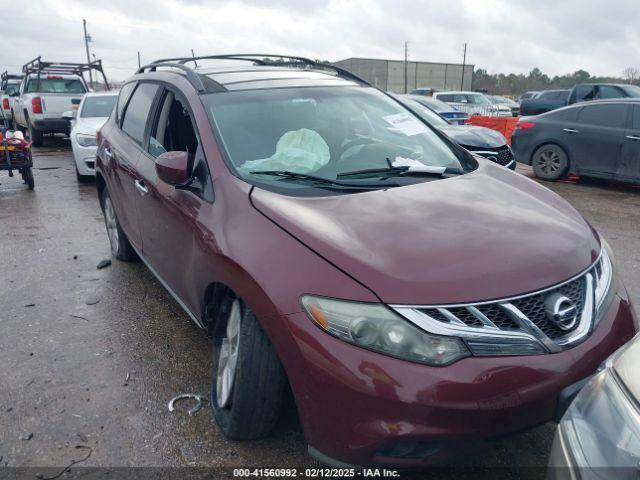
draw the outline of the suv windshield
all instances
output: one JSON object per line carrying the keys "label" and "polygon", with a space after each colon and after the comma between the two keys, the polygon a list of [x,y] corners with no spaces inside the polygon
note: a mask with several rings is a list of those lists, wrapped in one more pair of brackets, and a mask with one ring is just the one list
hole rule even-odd
{"label": "suv windshield", "polygon": [[[223,143],[232,167],[245,181],[295,189],[319,185],[312,178],[303,179],[301,174],[333,180],[342,179],[350,183],[370,186],[375,184],[383,188],[432,179],[433,169],[461,172],[464,168],[455,152],[432,130],[419,119],[395,101],[375,89],[358,87],[306,87],[239,91],[204,96],[204,102]],[[392,179],[392,167],[408,168],[417,173]],[[259,174],[262,171],[296,173],[295,177]],[[419,169],[425,175],[417,175]]]}
{"label": "suv windshield", "polygon": [[109,117],[117,99],[117,96],[113,95],[103,96],[87,96],[84,101],[83,107],[80,116],[84,118],[101,117]]}
{"label": "suv windshield", "polygon": [[79,79],[46,78],[41,78],[38,83],[38,78],[31,78],[27,84],[26,93],[62,93],[79,94],[86,93],[85,87]]}

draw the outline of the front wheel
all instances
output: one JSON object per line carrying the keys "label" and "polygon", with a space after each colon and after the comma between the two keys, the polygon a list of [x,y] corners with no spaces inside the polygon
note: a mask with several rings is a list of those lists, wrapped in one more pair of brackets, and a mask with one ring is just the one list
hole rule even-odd
{"label": "front wheel", "polygon": [[284,370],[271,343],[256,317],[239,298],[229,298],[221,307],[221,311],[213,333],[213,357],[211,402],[214,418],[224,434],[229,438],[238,440],[263,438],[268,435],[276,425],[280,415],[286,381]]}
{"label": "front wheel", "polygon": [[133,261],[137,258],[135,252],[120,225],[115,212],[111,198],[106,187],[105,187],[102,193],[101,200],[105,223],[110,243],[112,255],[117,259],[124,261]]}
{"label": "front wheel", "polygon": [[569,165],[568,157],[563,149],[557,145],[551,144],[547,144],[538,148],[533,155],[532,160],[532,164],[533,170],[536,176],[544,180],[551,181],[555,181],[559,179],[567,173]]}

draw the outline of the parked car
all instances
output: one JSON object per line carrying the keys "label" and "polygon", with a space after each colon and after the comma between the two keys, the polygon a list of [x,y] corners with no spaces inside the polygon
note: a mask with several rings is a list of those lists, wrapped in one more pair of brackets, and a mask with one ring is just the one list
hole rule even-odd
{"label": "parked car", "polygon": [[554,90],[547,90],[538,93],[532,98],[522,100],[520,106],[520,113],[523,115],[537,115],[567,105],[567,103],[571,90],[567,89],[556,89]]}
{"label": "parked car", "polygon": [[513,170],[517,167],[514,156],[504,136],[500,133],[488,128],[469,125],[453,125],[428,108],[417,101],[410,95],[393,95],[396,99],[427,123],[445,134],[464,148],[474,153]]}
{"label": "parked car", "polygon": [[463,125],[469,118],[469,114],[465,112],[460,111],[446,103],[437,99],[420,95],[408,95],[408,97],[434,112],[452,124]]}
{"label": "parked car", "polygon": [[38,57],[23,66],[24,77],[20,86],[19,95],[15,100],[12,113],[14,121],[14,128],[20,128],[27,131],[35,147],[41,146],[45,134],[59,133],[70,134],[70,121],[61,117],[63,113],[71,109],[77,109],[84,95],[88,90],[83,74],[91,69],[101,73],[108,89],[108,84],[100,60],[85,64],[45,62]]}
{"label": "parked car", "polygon": [[[636,98],[640,97],[640,87],[634,85],[620,84],[590,84],[579,84],[575,86],[570,90],[552,90],[545,92],[541,92],[534,98],[521,102],[521,115],[535,115],[547,112],[560,107],[586,101],[604,99],[627,98]],[[550,92],[558,92],[555,96]]]}
{"label": "parked car", "polygon": [[[267,436],[277,422],[287,383],[293,393],[311,455],[328,464],[424,466],[469,451],[479,439],[503,436],[550,420],[559,397],[596,370],[598,364],[635,334],[634,313],[612,262],[609,246],[569,203],[536,182],[469,153],[393,99],[344,69],[301,58],[222,55],[168,60],[142,67],[121,89],[116,108],[99,133],[96,183],[113,256],[123,260],[142,259],[199,327],[211,332],[213,353],[211,404],[219,429],[230,438],[247,439]],[[245,59],[247,64],[230,67],[228,58]]]}
{"label": "parked car", "polygon": [[442,91],[442,89],[435,88],[429,87],[422,87],[414,89],[410,93],[411,95],[432,96],[433,93],[436,92]]}
{"label": "parked car", "polygon": [[0,118],[2,118],[3,125],[8,128],[11,128],[13,124],[12,113],[12,106],[14,102],[14,98],[18,95],[19,87],[22,76],[18,75],[10,74],[5,70],[0,77]]}
{"label": "parked car", "polygon": [[581,390],[558,425],[550,457],[548,479],[553,480],[582,478],[583,479],[637,479],[640,460],[640,372],[638,368],[640,364],[640,338],[636,337],[607,360],[596,375]]}
{"label": "parked car", "polygon": [[517,161],[532,166],[534,172],[539,178],[552,181],[557,180],[570,173],[578,175],[633,182],[640,181],[640,163],[637,158],[640,151],[640,100],[620,99],[584,103],[566,107],[533,117],[521,117],[512,136],[512,147]]}
{"label": "parked car", "polygon": [[100,92],[98,93],[89,93],[85,95],[77,111],[72,110],[64,113],[63,118],[71,121],[72,126],[70,137],[75,165],[76,176],[79,182],[84,182],[95,177],[95,163],[97,148],[97,132],[107,120],[113,109],[117,99],[117,92]]}
{"label": "parked car", "polygon": [[489,99],[495,104],[508,106],[511,110],[512,116],[516,117],[520,115],[520,104],[517,102],[509,98],[497,95],[488,95]]}
{"label": "parked car", "polygon": [[459,110],[466,112],[470,115],[495,116],[511,117],[512,113],[510,108],[506,106],[493,104],[486,95],[478,92],[435,92],[433,97],[449,104]]}
{"label": "parked car", "polygon": [[519,101],[522,102],[522,100],[530,98],[535,98],[535,96],[540,92],[536,91],[528,91],[519,96]]}

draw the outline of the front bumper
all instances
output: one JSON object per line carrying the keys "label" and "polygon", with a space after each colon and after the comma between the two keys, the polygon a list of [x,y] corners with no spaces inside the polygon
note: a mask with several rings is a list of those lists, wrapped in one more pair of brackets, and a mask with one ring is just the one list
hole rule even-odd
{"label": "front bumper", "polygon": [[622,286],[596,328],[586,341],[568,350],[554,354],[512,357],[469,357],[446,367],[429,367],[380,355],[343,342],[321,331],[302,312],[283,317],[296,345],[295,360],[291,348],[283,361],[294,392],[310,450],[324,461],[336,464],[396,466],[414,467],[445,463],[451,459],[477,449],[485,440],[530,428],[551,420],[556,416],[561,390],[591,375],[609,355],[635,334],[634,313]]}
{"label": "front bumper", "polygon": [[79,174],[85,176],[95,176],[95,164],[97,153],[97,146],[85,147],[80,146],[72,137],[72,147],[74,160]]}

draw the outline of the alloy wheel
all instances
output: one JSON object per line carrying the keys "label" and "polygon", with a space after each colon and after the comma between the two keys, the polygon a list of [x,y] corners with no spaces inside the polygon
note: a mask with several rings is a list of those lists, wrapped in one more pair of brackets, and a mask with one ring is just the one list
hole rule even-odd
{"label": "alloy wheel", "polygon": [[236,372],[240,339],[240,326],[242,313],[239,300],[235,299],[232,304],[228,316],[225,336],[222,340],[220,347],[218,366],[216,377],[216,390],[217,402],[220,407],[225,408],[229,404],[232,394]]}
{"label": "alloy wheel", "polygon": [[550,150],[544,150],[539,154],[538,158],[538,162],[540,170],[544,173],[548,175],[554,175],[560,170],[561,166],[561,159],[559,155],[556,151]]}

